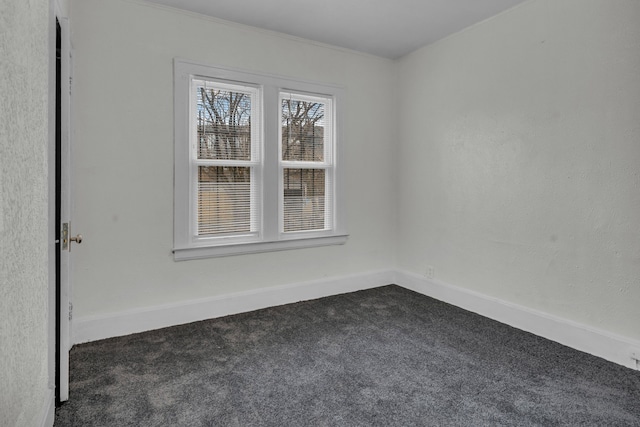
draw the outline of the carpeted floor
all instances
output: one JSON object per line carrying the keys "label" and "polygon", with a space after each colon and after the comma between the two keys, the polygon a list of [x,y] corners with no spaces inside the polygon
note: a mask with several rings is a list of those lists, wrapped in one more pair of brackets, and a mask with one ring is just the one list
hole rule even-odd
{"label": "carpeted floor", "polygon": [[71,352],[70,400],[56,411],[55,426],[429,426],[533,425],[640,426],[640,372],[610,363],[396,286],[373,289],[75,346]]}

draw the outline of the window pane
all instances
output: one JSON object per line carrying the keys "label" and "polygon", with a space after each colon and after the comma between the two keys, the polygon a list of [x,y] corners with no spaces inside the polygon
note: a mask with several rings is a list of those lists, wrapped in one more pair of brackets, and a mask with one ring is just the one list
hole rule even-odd
{"label": "window pane", "polygon": [[325,169],[290,169],[286,168],[283,172],[284,188],[284,232],[311,230],[321,230],[326,228],[330,224],[325,224]]}
{"label": "window pane", "polygon": [[251,167],[206,167],[200,166],[198,172],[198,235],[217,235],[233,233],[243,233],[251,231]]}
{"label": "window pane", "polygon": [[297,100],[292,98],[282,99],[282,159],[286,161],[324,161],[325,104],[321,102],[316,102]]}
{"label": "window pane", "polygon": [[212,82],[198,81],[196,85],[197,100],[196,111],[198,152],[198,159],[237,160],[251,160],[251,123],[252,107],[250,94],[217,88]]}

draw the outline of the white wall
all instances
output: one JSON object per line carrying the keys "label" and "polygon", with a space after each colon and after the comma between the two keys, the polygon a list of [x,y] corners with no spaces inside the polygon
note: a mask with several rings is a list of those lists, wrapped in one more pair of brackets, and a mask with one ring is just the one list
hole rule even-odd
{"label": "white wall", "polygon": [[48,332],[47,205],[48,72],[49,0],[25,0],[13,2],[2,2],[0,9],[0,92],[2,99],[0,107],[0,418],[4,426],[36,426],[42,422],[47,401],[53,399],[48,384]]}
{"label": "white wall", "polygon": [[[73,297],[75,319],[204,298],[235,292],[391,268],[393,260],[394,206],[390,202],[395,170],[390,161],[396,147],[392,122],[394,65],[391,61],[311,43],[289,37],[133,1],[71,0],[71,21],[74,58],[73,118],[74,136],[74,231],[86,237],[81,246],[74,246]],[[345,143],[347,168],[346,193],[350,237],[346,245],[183,262],[173,262],[173,80],[172,61],[175,57],[341,85],[347,89]]]}
{"label": "white wall", "polygon": [[[533,0],[394,62],[131,0],[71,2],[74,61],[74,168],[75,188],[74,231],[85,234],[85,241],[75,252],[73,301],[77,320],[289,284],[395,268],[423,275],[430,264],[438,281],[638,341],[640,254],[640,174],[636,171],[640,155],[640,29],[640,3],[633,0]],[[175,57],[343,85],[347,88],[346,141],[347,187],[350,241],[344,246],[231,257],[175,263],[171,257],[173,185],[172,61]]]}
{"label": "white wall", "polygon": [[533,0],[401,59],[399,67],[401,145],[397,200],[399,204],[398,268],[423,275],[428,264],[434,266],[437,280],[637,340],[640,336],[640,24],[640,2],[633,0]]}

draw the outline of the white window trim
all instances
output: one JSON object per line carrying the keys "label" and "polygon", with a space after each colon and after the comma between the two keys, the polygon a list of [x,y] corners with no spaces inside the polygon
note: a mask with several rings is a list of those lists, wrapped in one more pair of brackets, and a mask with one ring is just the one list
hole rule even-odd
{"label": "white window trim", "polygon": [[[343,156],[344,141],[341,134],[343,125],[344,90],[336,86],[223,67],[205,65],[176,58],[174,64],[174,255],[175,261],[324,246],[344,244],[348,237],[346,230],[346,208],[344,194],[344,179]],[[229,239],[229,243],[224,243],[224,239],[193,239],[192,224],[191,188],[192,184],[189,140],[191,81],[192,77],[242,82],[261,89],[262,101],[261,112],[263,144],[260,154],[262,163],[255,172],[262,175],[262,191],[260,240],[251,239],[245,242],[237,238]],[[280,110],[279,101],[281,92],[305,93],[322,95],[333,98],[333,161],[334,176],[332,229],[282,233],[280,229],[280,156]]]}

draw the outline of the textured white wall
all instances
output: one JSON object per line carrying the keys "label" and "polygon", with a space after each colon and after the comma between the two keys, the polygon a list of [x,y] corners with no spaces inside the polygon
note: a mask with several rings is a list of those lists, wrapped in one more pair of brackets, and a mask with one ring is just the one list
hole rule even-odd
{"label": "textured white wall", "polygon": [[48,123],[47,119],[48,93],[48,54],[49,2],[45,0],[21,0],[0,2],[0,91],[2,98],[0,105],[0,378],[0,424],[10,426],[35,426],[40,424],[46,398],[49,394],[48,383],[47,321],[48,305],[47,244],[47,153]]}
{"label": "textured white wall", "polygon": [[[74,50],[74,180],[75,186],[74,233],[81,232],[86,240],[74,250],[73,297],[75,318],[171,303],[259,288],[390,268],[392,264],[394,207],[389,201],[393,186],[393,121],[393,62],[318,45],[288,37],[130,1],[75,0],[71,2],[72,43]],[[347,89],[345,149],[349,241],[343,246],[337,246],[174,263],[171,251],[173,240],[173,83],[172,61],[174,57],[342,85]]]}
{"label": "textured white wall", "polygon": [[632,338],[640,338],[640,115],[640,3],[636,0],[534,0],[401,59],[399,74],[402,149],[399,156],[399,205],[398,264],[401,269],[424,274],[427,265],[435,266],[435,279]]}

